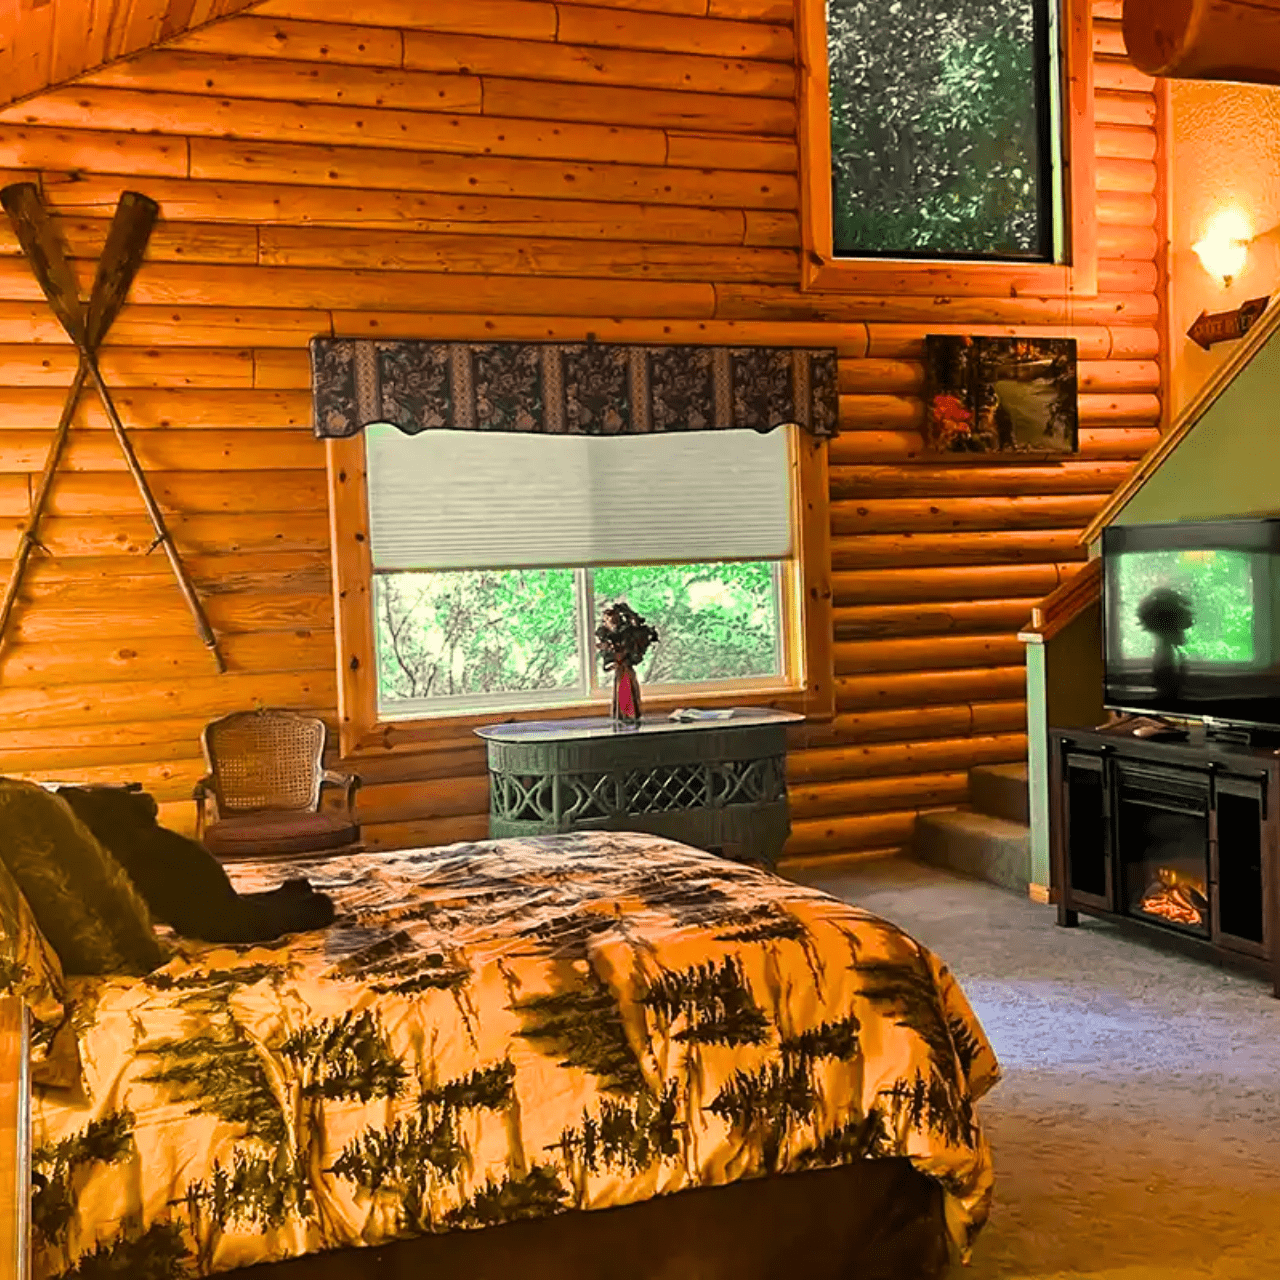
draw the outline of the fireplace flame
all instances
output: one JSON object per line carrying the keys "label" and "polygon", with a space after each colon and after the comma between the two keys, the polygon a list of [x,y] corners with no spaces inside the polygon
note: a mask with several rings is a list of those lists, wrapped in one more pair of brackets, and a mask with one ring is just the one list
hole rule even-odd
{"label": "fireplace flame", "polygon": [[1202,927],[1207,917],[1208,909],[1204,881],[1183,874],[1172,868],[1159,868],[1155,882],[1147,889],[1140,903],[1140,911],[1183,926]]}

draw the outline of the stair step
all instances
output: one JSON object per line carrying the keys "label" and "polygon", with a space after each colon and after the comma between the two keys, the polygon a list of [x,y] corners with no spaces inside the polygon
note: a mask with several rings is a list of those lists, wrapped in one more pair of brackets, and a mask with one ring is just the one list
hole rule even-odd
{"label": "stair step", "polygon": [[977,812],[1023,824],[1029,824],[1029,802],[1028,769],[1026,762],[1007,764],[974,766],[969,773],[971,807]]}
{"label": "stair step", "polygon": [[1028,826],[983,813],[960,810],[923,814],[916,819],[913,838],[913,853],[918,860],[1005,887],[1025,895],[1028,891],[1031,869],[1030,830]]}

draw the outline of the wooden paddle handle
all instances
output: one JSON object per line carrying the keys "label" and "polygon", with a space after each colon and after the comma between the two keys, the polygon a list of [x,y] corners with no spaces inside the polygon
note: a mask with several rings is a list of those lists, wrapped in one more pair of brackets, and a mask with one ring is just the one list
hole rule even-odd
{"label": "wooden paddle handle", "polygon": [[68,393],[53,441],[50,447],[31,507],[27,522],[20,537],[3,597],[0,601],[0,641],[2,641],[15,603],[26,564],[32,549],[38,544],[38,531],[56,468],[66,442],[67,436],[89,372],[86,362],[81,359],[75,379]]}
{"label": "wooden paddle handle", "polygon": [[112,396],[93,355],[82,348],[82,359],[87,363],[115,436],[144,504],[156,535],[156,544],[163,548],[188,607],[194,618],[200,638],[213,656],[219,673],[225,673],[226,667],[215,636],[193,585],[146,479],[113,401]]}

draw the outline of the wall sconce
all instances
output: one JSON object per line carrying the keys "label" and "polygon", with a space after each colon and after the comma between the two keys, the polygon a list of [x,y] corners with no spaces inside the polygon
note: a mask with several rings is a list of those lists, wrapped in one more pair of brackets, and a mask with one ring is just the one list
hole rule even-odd
{"label": "wall sconce", "polygon": [[1202,239],[1192,247],[1206,271],[1219,280],[1224,288],[1229,286],[1245,267],[1249,245],[1254,238],[1249,220],[1239,208],[1231,207],[1220,211],[1211,220]]}

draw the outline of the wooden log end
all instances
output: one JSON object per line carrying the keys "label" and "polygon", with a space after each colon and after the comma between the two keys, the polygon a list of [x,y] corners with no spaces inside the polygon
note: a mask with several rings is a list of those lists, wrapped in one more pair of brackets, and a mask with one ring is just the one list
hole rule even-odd
{"label": "wooden log end", "polygon": [[1147,75],[1202,80],[1225,80],[1267,84],[1280,84],[1280,2],[1270,0],[1125,0],[1123,30],[1130,60]]}
{"label": "wooden log end", "polygon": [[1194,0],[1126,0],[1124,7],[1123,34],[1130,59],[1140,70],[1149,75],[1167,75],[1183,56],[1191,30]]}

